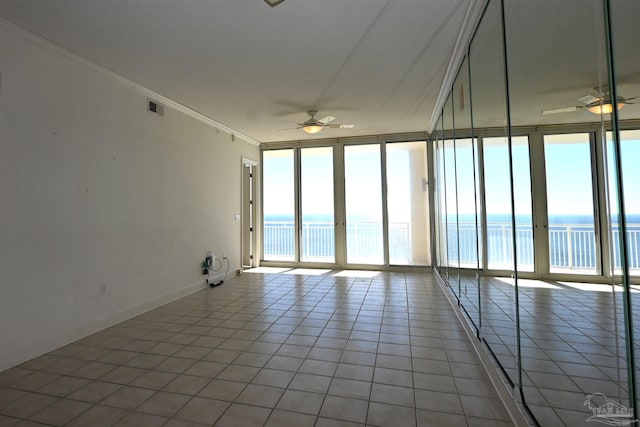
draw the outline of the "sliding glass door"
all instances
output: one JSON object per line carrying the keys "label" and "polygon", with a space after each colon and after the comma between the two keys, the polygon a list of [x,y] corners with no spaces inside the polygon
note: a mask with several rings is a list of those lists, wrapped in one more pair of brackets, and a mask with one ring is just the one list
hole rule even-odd
{"label": "sliding glass door", "polygon": [[429,224],[427,180],[426,181],[427,161],[426,142],[422,141],[415,142],[393,143],[386,145],[387,210],[388,214],[389,256],[389,263],[393,265],[427,265],[430,256],[429,247]]}
{"label": "sliding glass door", "polygon": [[429,216],[427,174],[427,152],[426,141],[346,144],[339,142],[314,146],[279,148],[263,150],[263,261],[285,265],[297,264],[329,266],[430,265]]}
{"label": "sliding glass door", "polygon": [[[640,276],[640,197],[635,189],[640,181],[640,167],[638,167],[638,159],[640,159],[640,130],[622,130],[620,134],[620,175],[622,179],[621,183],[625,205],[625,210],[624,214],[627,246],[626,262],[629,276]],[[611,268],[616,275],[622,274],[622,262],[620,250],[620,219],[622,215],[619,211],[615,191],[615,183],[617,179],[615,165],[613,165],[614,151],[613,133],[607,131],[606,138],[606,169],[608,173],[609,192],[610,230],[610,239],[613,243],[611,249]]]}
{"label": "sliding glass door", "polygon": [[295,210],[294,149],[289,149],[264,151],[263,156],[263,233],[264,237],[263,256],[264,260],[287,261],[295,261]]}
{"label": "sliding glass door", "polygon": [[366,145],[350,145],[344,147],[345,216],[346,232],[346,251],[348,264],[369,264],[378,265],[384,263],[384,254],[382,206],[381,149],[380,144],[370,144]]}
{"label": "sliding glass door", "polygon": [[577,274],[597,274],[599,270],[599,257],[596,244],[598,232],[594,215],[594,199],[590,133],[573,133],[575,134],[544,135],[547,207],[547,219],[549,238],[549,272],[554,273]]}
{"label": "sliding glass door", "polygon": [[333,167],[333,147],[318,147],[316,148],[304,148],[300,150],[300,182],[301,228],[301,260],[305,262],[316,262],[335,263],[335,229]]}
{"label": "sliding glass door", "polygon": [[[531,185],[529,150],[529,142],[527,137],[512,137],[510,146],[506,137],[483,138],[486,227],[486,247],[488,269],[508,270],[513,268],[512,213],[515,220],[517,267],[519,271],[534,271],[533,215],[532,210]],[[513,207],[511,197],[511,181],[513,186]],[[509,168],[510,157],[513,165],[511,172]]]}

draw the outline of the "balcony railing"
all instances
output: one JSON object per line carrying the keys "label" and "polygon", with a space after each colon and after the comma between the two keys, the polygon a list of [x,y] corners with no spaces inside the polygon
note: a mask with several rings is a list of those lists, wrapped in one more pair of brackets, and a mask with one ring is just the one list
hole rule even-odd
{"label": "balcony railing", "polygon": [[[554,269],[579,269],[583,270],[596,269],[597,265],[596,238],[593,225],[577,224],[550,224],[549,229],[549,245],[550,267]],[[455,243],[447,248],[448,262],[459,262],[463,264],[475,264],[477,260],[476,239],[476,225],[472,223],[449,223],[447,227],[448,242],[459,242],[459,250]],[[509,265],[513,263],[512,228],[510,223],[487,223],[487,232],[488,260],[489,265]],[[533,230],[530,224],[520,225],[516,224],[516,238],[519,266],[524,267],[528,266],[533,267],[534,259]],[[629,268],[635,270],[640,269],[640,224],[627,224],[627,238],[629,249]],[[618,241],[620,236],[618,226],[614,225],[611,231],[614,250],[613,254],[614,268],[619,269],[621,265]]]}
{"label": "balcony railing", "polygon": [[[349,222],[346,228],[347,245],[349,253],[362,262],[378,262],[382,259],[383,247],[383,231],[381,222]],[[322,261],[334,261],[335,245],[335,230],[333,222],[303,222],[302,227],[302,234],[301,243],[303,259]],[[293,221],[264,221],[264,253],[265,259],[274,260],[293,260],[295,256],[295,226]],[[389,226],[390,259],[398,261],[409,261],[411,257],[411,235],[410,222],[391,222]]]}
{"label": "balcony railing", "polygon": [[[550,268],[555,269],[566,269],[595,270],[597,266],[596,237],[593,226],[581,224],[550,224],[549,229],[549,242]],[[335,231],[333,222],[305,222],[302,226],[302,259],[333,262],[335,250]],[[353,222],[347,224],[347,244],[350,254],[357,254],[356,258],[364,260],[380,260],[382,251],[382,224],[378,222]],[[264,221],[264,247],[265,259],[276,260],[293,260],[295,256],[295,227],[293,221]],[[447,232],[449,245],[447,249],[448,261],[462,264],[475,265],[477,261],[476,238],[476,227],[474,223],[449,223]],[[487,228],[488,261],[490,266],[508,266],[513,263],[513,253],[511,224],[503,223],[488,223]],[[409,261],[411,257],[411,231],[410,224],[406,222],[395,222],[389,224],[390,259],[398,261]],[[519,267],[533,268],[534,258],[533,231],[530,224],[516,224],[516,233]],[[640,270],[640,224],[627,224],[627,238],[629,249],[628,265],[631,270]],[[619,245],[619,229],[615,225],[612,229],[614,269],[621,269]],[[460,248],[452,242],[459,242]]]}

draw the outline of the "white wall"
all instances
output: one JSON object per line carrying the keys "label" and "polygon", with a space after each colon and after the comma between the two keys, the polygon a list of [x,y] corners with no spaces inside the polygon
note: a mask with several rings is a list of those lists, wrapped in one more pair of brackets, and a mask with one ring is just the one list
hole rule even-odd
{"label": "white wall", "polygon": [[[207,250],[230,257],[232,272],[240,266],[240,223],[233,219],[241,210],[241,156],[259,159],[258,148],[167,107],[162,117],[146,112],[146,97],[112,77],[0,25],[0,252],[0,370],[52,349],[187,292],[204,287],[199,265]],[[100,284],[106,284],[106,295],[100,295]]]}

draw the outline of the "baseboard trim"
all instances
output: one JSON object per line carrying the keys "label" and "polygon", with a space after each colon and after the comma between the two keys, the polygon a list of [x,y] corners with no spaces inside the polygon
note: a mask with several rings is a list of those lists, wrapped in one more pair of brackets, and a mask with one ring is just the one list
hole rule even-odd
{"label": "baseboard trim", "polygon": [[[195,283],[188,285],[176,290],[160,295],[140,304],[123,309],[105,317],[93,321],[88,324],[64,333],[14,351],[7,355],[0,357],[0,372],[66,345],[92,334],[149,311],[188,295],[207,288],[206,278]],[[212,277],[217,281],[222,279],[224,274]]]}

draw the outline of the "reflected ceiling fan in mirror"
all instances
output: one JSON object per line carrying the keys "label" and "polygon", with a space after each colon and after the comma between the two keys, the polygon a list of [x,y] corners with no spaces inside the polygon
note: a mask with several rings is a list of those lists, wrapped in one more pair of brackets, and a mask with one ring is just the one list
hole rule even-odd
{"label": "reflected ceiling fan in mirror", "polygon": [[[589,95],[584,96],[578,99],[583,105],[546,110],[541,111],[542,115],[548,115],[581,111],[587,110],[592,113],[597,115],[610,114],[613,110],[613,102],[608,90],[602,92],[598,86],[593,89],[597,92],[602,94],[597,96]],[[620,96],[616,96],[616,103],[618,111],[628,104],[634,104],[634,102],[629,102],[639,98],[638,96],[627,98]]]}
{"label": "reflected ceiling fan in mirror", "polygon": [[326,116],[321,119],[316,119],[315,117],[319,111],[316,110],[310,110],[306,112],[309,116],[309,119],[302,123],[298,123],[298,127],[294,129],[301,129],[310,134],[314,134],[319,132],[326,128],[343,129],[351,129],[355,127],[353,124],[344,124],[332,123],[336,118],[330,115]]}

